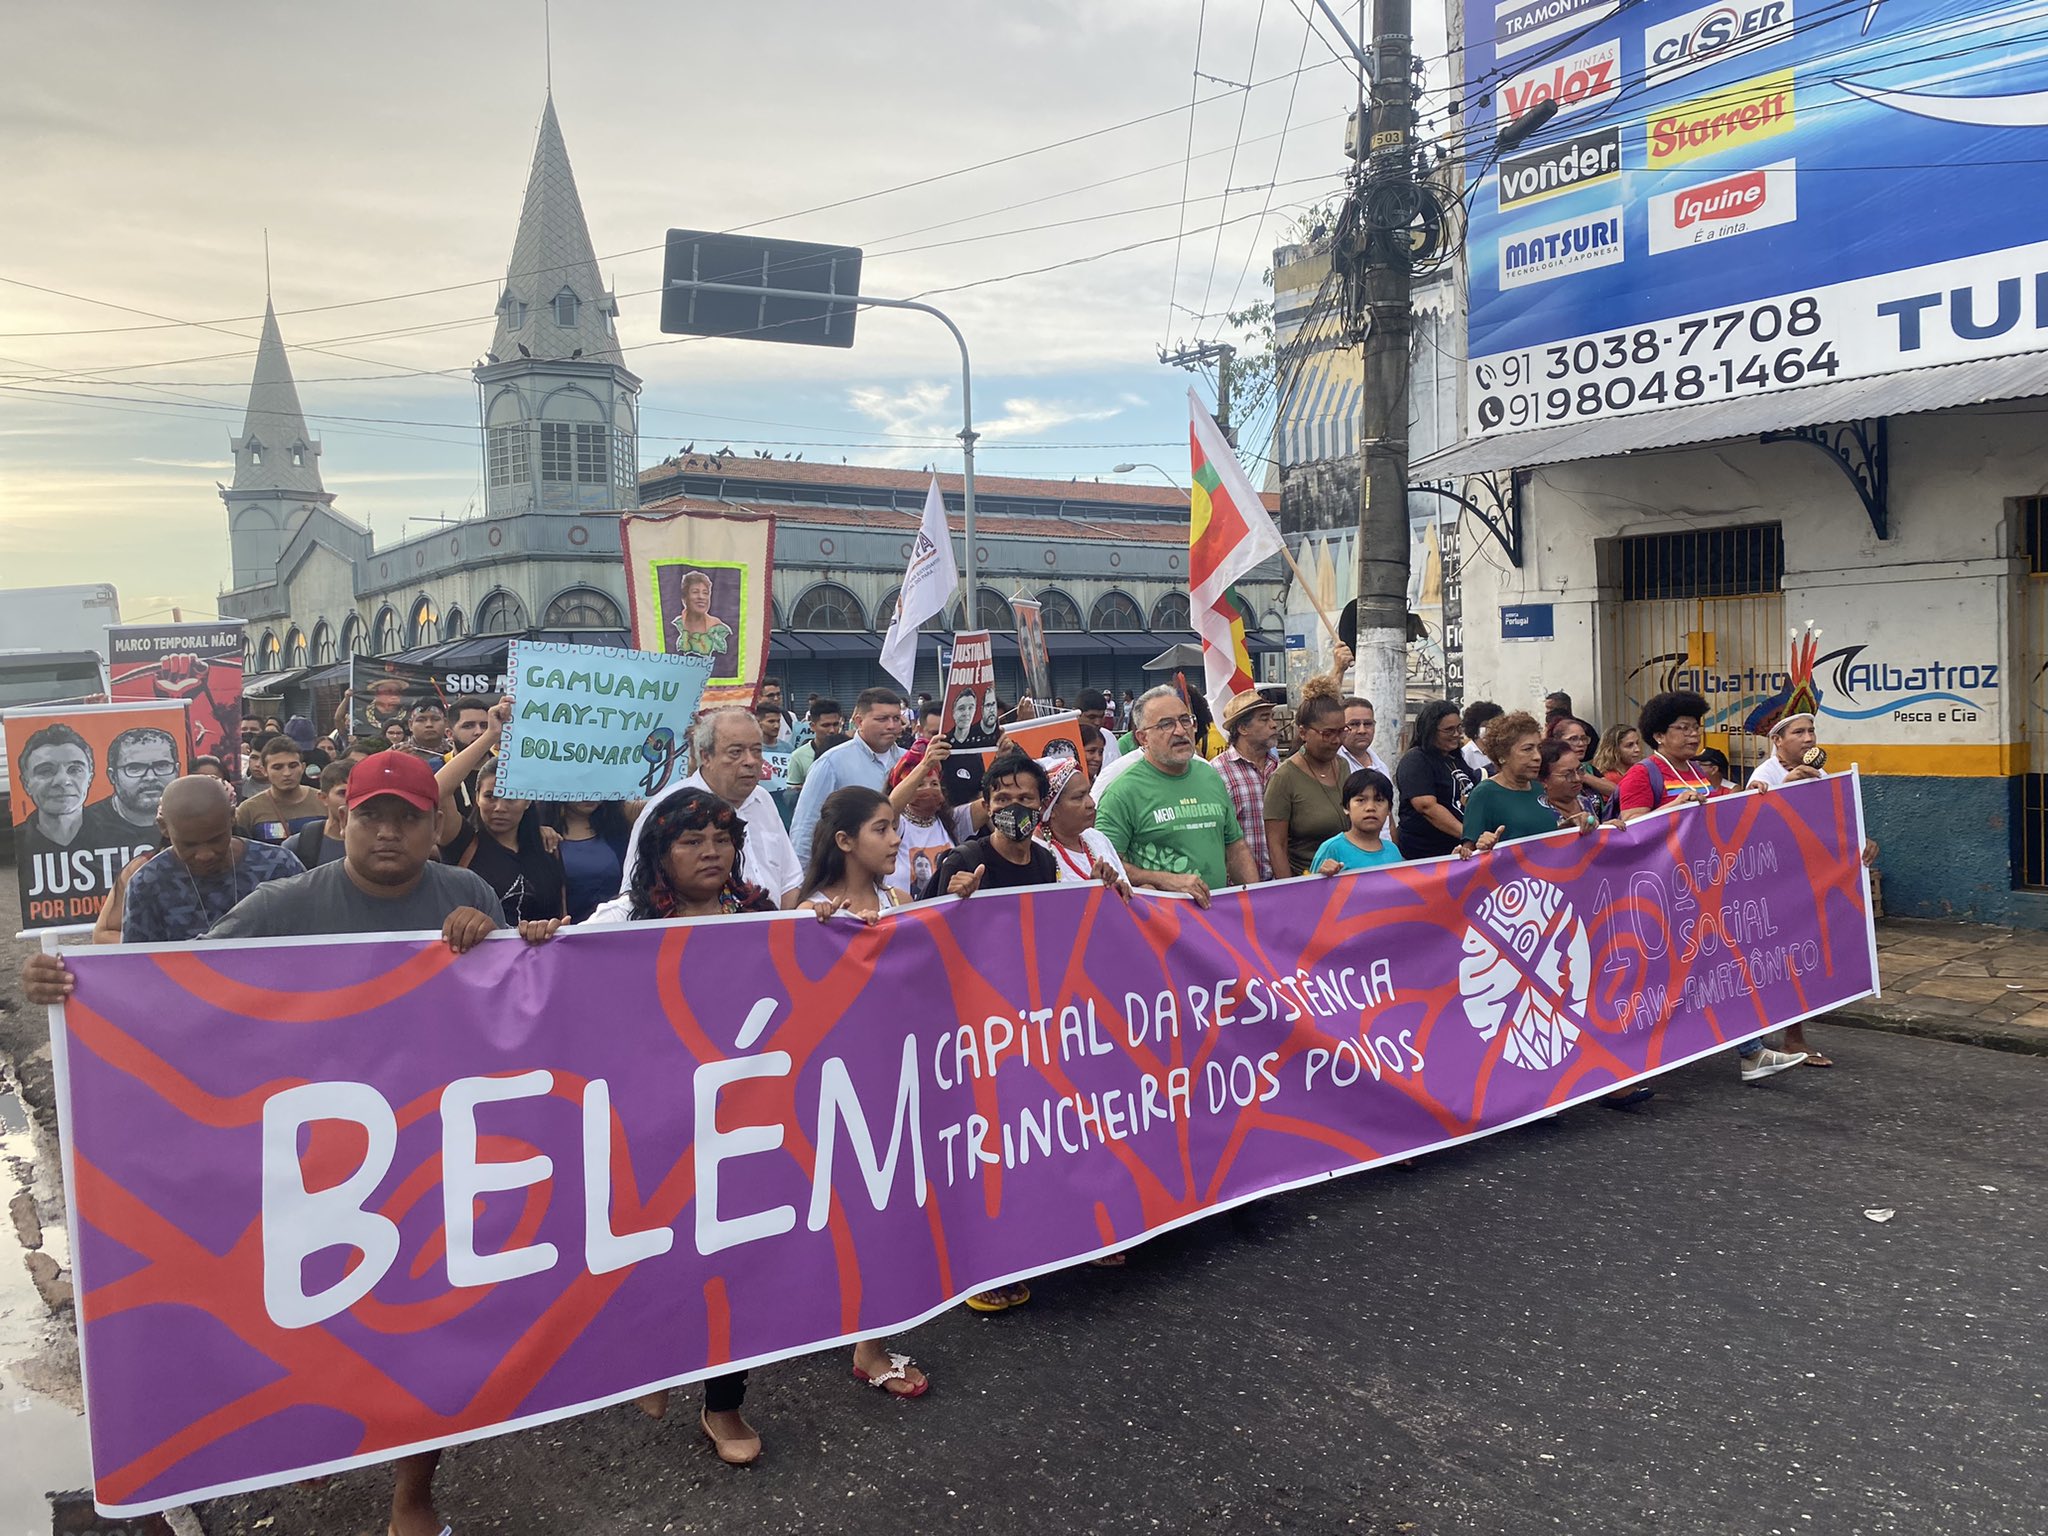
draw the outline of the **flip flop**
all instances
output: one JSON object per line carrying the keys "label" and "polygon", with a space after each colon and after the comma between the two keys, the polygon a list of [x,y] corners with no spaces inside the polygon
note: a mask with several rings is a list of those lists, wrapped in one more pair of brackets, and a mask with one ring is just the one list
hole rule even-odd
{"label": "flip flop", "polygon": [[1808,1067],[1831,1069],[1836,1065],[1832,1060],[1810,1049],[1804,1065]]}
{"label": "flip flop", "polygon": [[898,1392],[892,1391],[887,1384],[899,1380],[908,1381],[906,1368],[915,1363],[910,1356],[889,1351],[890,1366],[885,1372],[871,1374],[858,1366],[852,1367],[852,1374],[856,1380],[882,1391],[893,1397],[905,1399],[921,1397],[929,1390],[930,1381],[928,1376],[909,1390]]}

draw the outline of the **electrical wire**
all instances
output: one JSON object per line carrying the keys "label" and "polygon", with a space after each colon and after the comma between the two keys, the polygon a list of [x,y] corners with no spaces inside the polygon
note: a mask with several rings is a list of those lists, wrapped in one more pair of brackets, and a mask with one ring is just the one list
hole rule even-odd
{"label": "electrical wire", "polygon": [[[1219,214],[1228,214],[1229,189],[1246,122],[1250,97],[1247,91],[1240,96],[1240,113],[1235,130],[1231,152],[1224,179],[1225,190]],[[1255,77],[1257,57],[1261,38],[1266,0],[1259,0],[1246,74],[1248,79]],[[1213,288],[1222,239],[1222,227],[1219,223],[1212,246],[1212,254],[1200,307],[1205,312]]]}
{"label": "electrical wire", "polygon": [[1181,193],[1182,213],[1178,222],[1181,227],[1176,236],[1173,269],[1169,290],[1166,323],[1162,336],[1170,334],[1174,307],[1178,293],[1178,279],[1182,250],[1181,241],[1184,236],[1185,212],[1192,166],[1192,143],[1194,134],[1202,43],[1206,20],[1206,0],[1201,0],[1195,44],[1194,68],[1195,76],[1190,85],[1187,130],[1187,147],[1183,162],[1183,173]]}

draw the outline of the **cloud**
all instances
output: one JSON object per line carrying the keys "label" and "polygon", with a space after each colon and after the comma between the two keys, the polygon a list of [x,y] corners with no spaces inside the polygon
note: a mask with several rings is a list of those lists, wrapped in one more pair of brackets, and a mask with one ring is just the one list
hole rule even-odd
{"label": "cloud", "polygon": [[230,459],[212,459],[138,456],[131,462],[159,467],[204,470],[220,473],[234,469],[234,461]]}
{"label": "cloud", "polygon": [[[884,450],[882,461],[898,465],[927,462],[950,450],[959,430],[959,409],[950,386],[920,380],[893,390],[878,386],[857,387],[847,393],[850,407],[889,434],[931,439],[924,443],[907,443],[900,449]],[[1089,407],[1024,396],[1005,398],[1000,415],[975,420],[975,430],[980,440],[1003,441],[1041,437],[1060,427],[1108,420],[1120,415],[1126,406]]]}

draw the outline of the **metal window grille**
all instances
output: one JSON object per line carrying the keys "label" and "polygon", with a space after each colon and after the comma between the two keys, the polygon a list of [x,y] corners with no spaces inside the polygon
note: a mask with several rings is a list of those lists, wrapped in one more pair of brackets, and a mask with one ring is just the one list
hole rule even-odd
{"label": "metal window grille", "polygon": [[541,428],[541,458],[542,480],[548,483],[570,483],[573,477],[573,429],[568,423],[542,423]]}
{"label": "metal window grille", "polygon": [[601,425],[578,425],[575,429],[575,471],[576,483],[586,485],[603,485],[607,483],[608,466],[607,461],[606,428]]}
{"label": "metal window grille", "polygon": [[2028,748],[2027,771],[2016,778],[2017,814],[2014,818],[2013,880],[2016,888],[2048,889],[2048,775],[2041,772],[2048,740],[2048,666],[2048,496],[2021,499],[2015,507],[2016,553],[2026,562],[2021,594],[2025,647],[2021,660],[2027,688],[2022,732]]}
{"label": "metal window grille", "polygon": [[1788,636],[1783,594],[1784,547],[1781,524],[1756,524],[1631,537],[1612,542],[1611,588],[1620,596],[1607,629],[1603,728],[1633,724],[1649,697],[1668,690],[1693,690],[1707,698],[1706,742],[1730,757],[1730,778],[1743,779],[1768,750],[1767,739],[1746,727],[1787,686]]}
{"label": "metal window grille", "polygon": [[524,424],[491,427],[488,435],[489,483],[494,487],[521,484],[528,480],[530,471],[526,428]]}

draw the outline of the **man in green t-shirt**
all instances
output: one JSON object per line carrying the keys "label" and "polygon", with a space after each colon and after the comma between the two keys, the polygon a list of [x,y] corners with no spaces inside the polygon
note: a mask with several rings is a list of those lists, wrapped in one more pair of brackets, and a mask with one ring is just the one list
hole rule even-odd
{"label": "man in green t-shirt", "polygon": [[1257,882],[1256,865],[1220,773],[1195,755],[1195,721],[1176,689],[1162,685],[1143,694],[1135,704],[1133,735],[1142,757],[1120,769],[1101,797],[1097,824],[1124,862],[1133,886],[1190,895],[1206,907],[1211,889]]}

